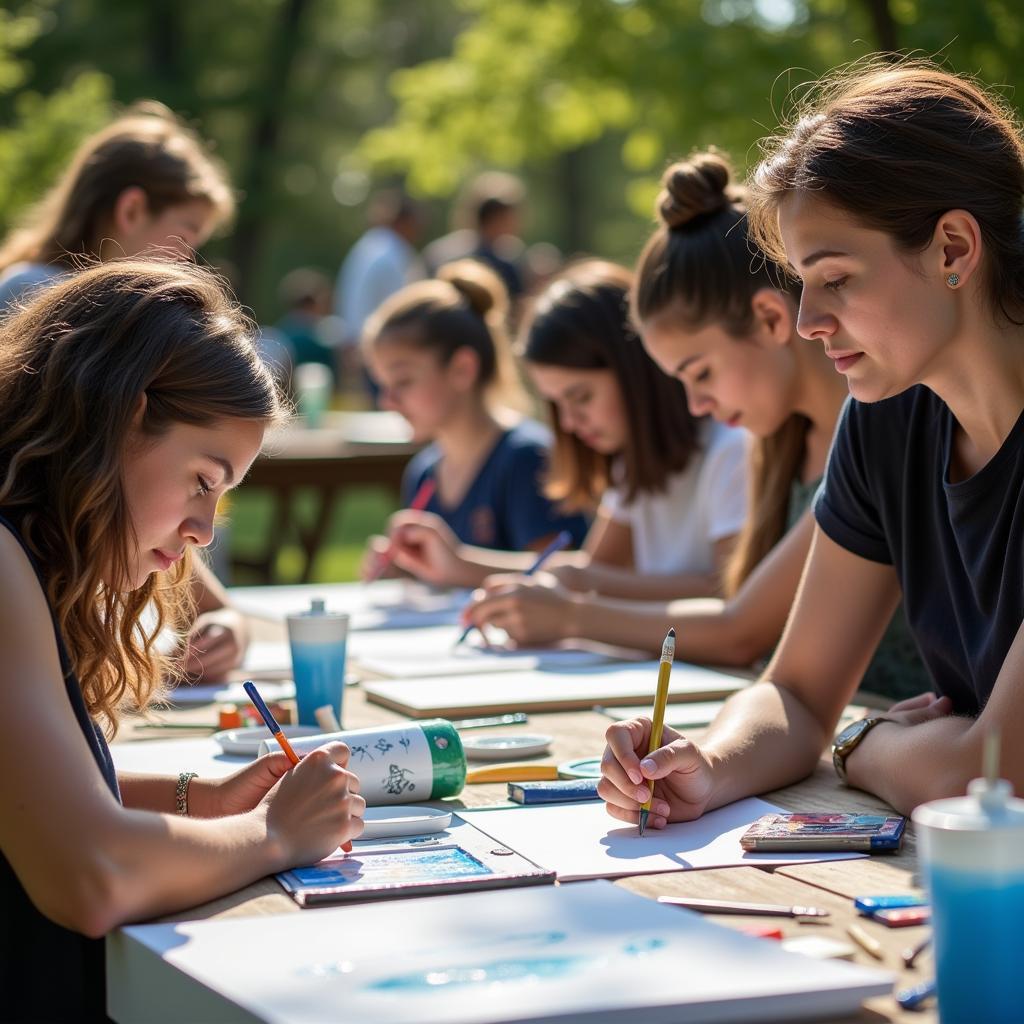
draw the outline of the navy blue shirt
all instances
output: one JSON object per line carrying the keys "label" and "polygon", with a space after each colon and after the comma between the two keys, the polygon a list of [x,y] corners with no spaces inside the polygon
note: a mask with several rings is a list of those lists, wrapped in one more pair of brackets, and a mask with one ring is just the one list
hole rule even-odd
{"label": "navy blue shirt", "polygon": [[[523,551],[536,542],[566,529],[571,533],[575,547],[580,544],[587,530],[587,521],[580,515],[560,515],[555,505],[543,495],[543,478],[547,465],[549,434],[539,423],[527,420],[502,433],[460,503],[454,507],[444,506],[436,492],[425,509],[441,516],[463,543],[500,550]],[[442,455],[437,445],[430,445],[411,460],[404,474],[402,487],[403,503],[408,506],[424,480],[435,477]]]}
{"label": "navy blue shirt", "polygon": [[[91,939],[54,923],[35,907],[5,856],[0,850],[0,1019],[6,1022],[106,1022],[105,949],[103,939]],[[114,765],[101,730],[89,716],[65,646],[54,619],[54,633],[68,700],[100,772],[115,798],[120,798]],[[0,527],[7,528],[25,546],[13,522],[0,514]],[[30,552],[25,548],[42,587],[42,576]],[[33,799],[45,799],[45,795],[38,793],[28,795]],[[73,844],[76,837],[68,835],[68,842]]]}
{"label": "navy blue shirt", "polygon": [[956,423],[948,406],[929,389],[918,385],[896,397],[868,405],[850,399],[843,411],[828,466],[825,483],[814,507],[818,523],[832,540],[859,556],[895,567],[901,586],[907,620],[938,693],[950,697],[956,713],[976,716],[988,699],[1006,655],[1024,618],[1024,412],[994,456],[973,476],[951,484],[949,471]]}

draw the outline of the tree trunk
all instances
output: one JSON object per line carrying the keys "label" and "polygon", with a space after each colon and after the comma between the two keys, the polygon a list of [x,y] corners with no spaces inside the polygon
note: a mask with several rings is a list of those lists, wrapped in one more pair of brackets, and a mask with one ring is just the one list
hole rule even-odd
{"label": "tree trunk", "polygon": [[872,22],[878,48],[888,56],[895,56],[899,48],[899,43],[897,27],[889,6],[889,0],[863,0]]}
{"label": "tree trunk", "polygon": [[299,51],[301,21],[309,5],[308,0],[283,0],[276,23],[272,25],[265,81],[261,92],[256,98],[255,111],[247,157],[247,165],[240,182],[244,200],[240,209],[238,226],[232,238],[231,257],[237,274],[235,282],[239,295],[245,299],[255,268],[259,265],[265,238],[265,227],[269,220],[268,210],[270,172],[275,160],[287,98],[287,91],[292,69]]}

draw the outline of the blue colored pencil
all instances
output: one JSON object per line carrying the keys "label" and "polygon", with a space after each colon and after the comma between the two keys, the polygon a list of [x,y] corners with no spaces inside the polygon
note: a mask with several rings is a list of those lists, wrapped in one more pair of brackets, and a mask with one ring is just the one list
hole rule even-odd
{"label": "blue colored pencil", "polygon": [[[524,576],[532,576],[539,570],[552,555],[568,547],[572,542],[572,536],[569,531],[563,530],[538,554],[534,561],[525,572]],[[462,644],[475,627],[471,623],[464,630],[453,646],[456,648]]]}

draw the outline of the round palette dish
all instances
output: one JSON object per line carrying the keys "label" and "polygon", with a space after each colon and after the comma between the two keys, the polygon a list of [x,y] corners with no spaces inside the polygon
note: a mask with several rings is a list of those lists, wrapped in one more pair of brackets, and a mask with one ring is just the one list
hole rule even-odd
{"label": "round palette dish", "polygon": [[[232,756],[257,757],[261,742],[274,739],[266,726],[251,726],[222,731],[214,734],[212,738],[217,742],[223,753]],[[322,734],[323,730],[316,726],[284,725],[282,731],[286,738],[290,739]]]}
{"label": "round palette dish", "polygon": [[558,774],[560,779],[580,779],[601,777],[601,757],[579,759],[561,763],[558,767]]}
{"label": "round palette dish", "polygon": [[356,842],[370,840],[431,834],[442,831],[450,826],[452,818],[452,811],[422,806],[396,806],[367,807],[364,816],[365,829]]}
{"label": "round palette dish", "polygon": [[462,742],[467,758],[471,760],[494,761],[507,761],[536,756],[548,752],[553,738],[547,735],[503,734],[489,734],[480,736],[462,736]]}

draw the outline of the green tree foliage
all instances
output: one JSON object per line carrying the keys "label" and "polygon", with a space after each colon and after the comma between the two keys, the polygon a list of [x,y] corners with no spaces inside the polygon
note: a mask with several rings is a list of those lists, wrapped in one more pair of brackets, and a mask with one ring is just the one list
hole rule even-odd
{"label": "green tree foliage", "polygon": [[27,5],[17,10],[0,10],[0,103],[4,112],[4,127],[0,134],[0,236],[8,231],[22,211],[38,198],[56,177],[83,136],[105,122],[109,115],[111,85],[106,76],[93,70],[84,69],[72,74],[67,80],[44,92],[25,87],[32,75],[32,64],[23,56],[45,29],[48,13],[45,8]]}
{"label": "green tree foliage", "polygon": [[1024,82],[1019,56],[1024,14],[1014,0],[979,0],[971,5],[947,0],[544,0],[460,0],[472,19],[454,41],[450,56],[397,72],[390,83],[398,105],[392,122],[367,134],[361,149],[378,169],[408,172],[414,185],[427,193],[447,193],[476,163],[543,164],[555,155],[604,138],[614,138],[633,210],[648,213],[656,177],[666,158],[712,142],[729,150],[742,168],[756,156],[755,141],[775,126],[792,88],[830,68],[884,48],[946,58],[953,69],[978,73],[990,83],[1013,86]]}

